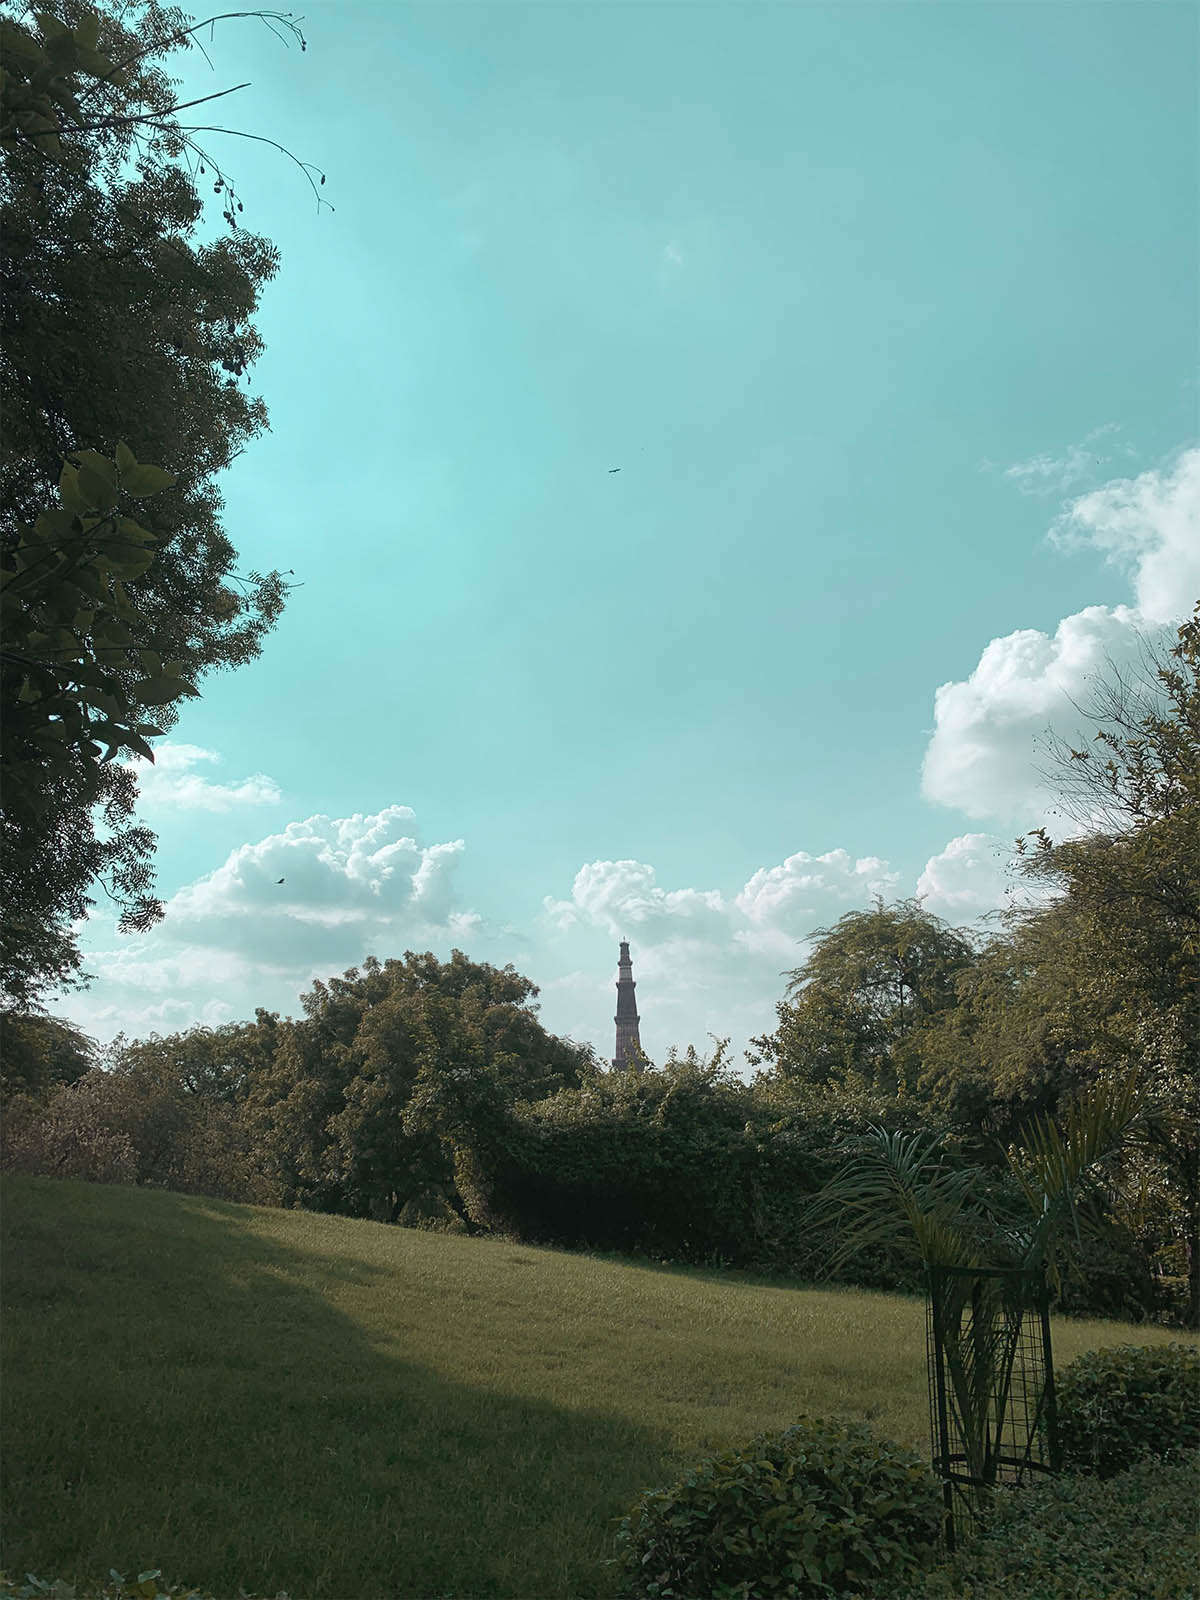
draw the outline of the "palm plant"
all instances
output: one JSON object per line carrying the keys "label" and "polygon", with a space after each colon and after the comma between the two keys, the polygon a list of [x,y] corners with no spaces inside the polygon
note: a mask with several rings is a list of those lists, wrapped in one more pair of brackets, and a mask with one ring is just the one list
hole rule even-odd
{"label": "palm plant", "polygon": [[1019,1340],[1030,1280],[1060,1290],[1072,1247],[1082,1246],[1084,1234],[1101,1231],[1119,1183],[1121,1162],[1151,1124],[1151,1108],[1136,1071],[1102,1078],[1063,1109],[1057,1120],[1039,1117],[1025,1131],[1020,1144],[1006,1152],[1000,1181],[985,1168],[954,1166],[941,1137],[873,1129],[848,1162],[814,1200],[805,1218],[808,1227],[834,1233],[834,1245],[826,1265],[831,1275],[865,1249],[880,1245],[915,1253],[940,1291],[931,1298],[931,1336],[944,1355],[945,1383],[961,1437],[967,1475],[976,1485],[992,1486],[999,1478],[1004,1430],[1021,1395],[1015,1392]]}

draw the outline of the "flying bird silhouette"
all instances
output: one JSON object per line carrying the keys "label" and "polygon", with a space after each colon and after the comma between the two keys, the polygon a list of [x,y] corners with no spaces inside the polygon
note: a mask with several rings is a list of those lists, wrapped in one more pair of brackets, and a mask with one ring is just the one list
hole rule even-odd
{"label": "flying bird silhouette", "polygon": [[285,878],[281,877],[277,882],[277,885],[281,885],[285,882]]}
{"label": "flying bird silhouette", "polygon": [[619,472],[623,469],[619,468],[609,469],[609,475],[615,473]]}

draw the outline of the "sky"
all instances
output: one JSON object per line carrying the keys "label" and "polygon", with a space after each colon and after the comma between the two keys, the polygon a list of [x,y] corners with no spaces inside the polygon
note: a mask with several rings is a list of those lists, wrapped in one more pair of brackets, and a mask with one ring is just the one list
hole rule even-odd
{"label": "sky", "polygon": [[141,815],[156,831],[165,920],[152,934],[120,937],[100,904],[82,932],[91,986],[52,1005],[100,1039],[251,1018],[257,1005],[293,1015],[310,980],[416,948],[515,965],[538,984],[545,1025],[612,1056],[617,940],[630,939],[647,1053],[759,1035],[816,931],[874,899],[912,896],[956,924],[1005,904],[1013,839],[1054,816],[1043,776],[1046,730],[1073,731],[1096,676],[1189,612],[1200,593],[1200,6],[1170,3],[782,3],[625,0],[407,4],[320,0],[306,12],[304,54],[251,19],[223,22],[178,68],[184,98],[249,80],[211,119],[276,141],[326,173],[320,211],[300,169],[266,144],[205,133],[244,198],[244,223],[277,243],[283,262],[256,319],[268,347],[253,376],[272,421],[223,479],[226,523],[245,570],[293,569],[298,587],[259,661],[206,682],[141,778]]}

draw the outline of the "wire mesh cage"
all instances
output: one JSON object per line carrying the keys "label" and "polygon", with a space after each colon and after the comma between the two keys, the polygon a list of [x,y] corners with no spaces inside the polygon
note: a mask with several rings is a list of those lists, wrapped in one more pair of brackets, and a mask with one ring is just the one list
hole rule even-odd
{"label": "wire mesh cage", "polygon": [[1044,1274],[1037,1270],[936,1266],[928,1268],[927,1353],[933,1466],[944,1483],[947,1545],[951,1548],[978,1516],[993,1489],[1002,1484],[1022,1485],[1038,1474],[1057,1471],[1060,1464],[1054,1394],[1048,1291]]}

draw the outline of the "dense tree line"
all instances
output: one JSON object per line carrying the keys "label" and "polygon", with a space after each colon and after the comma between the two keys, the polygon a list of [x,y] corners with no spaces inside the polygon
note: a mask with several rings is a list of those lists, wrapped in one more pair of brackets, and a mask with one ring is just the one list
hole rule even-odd
{"label": "dense tree line", "polygon": [[[837,1221],[812,1202],[879,1131],[936,1134],[941,1165],[978,1171],[1001,1192],[1016,1179],[1005,1152],[1043,1117],[1068,1114],[1089,1088],[1133,1071],[1140,1088],[1139,1134],[1107,1168],[1090,1201],[1096,1223],[1063,1286],[1067,1304],[1114,1313],[1197,1317],[1200,1017],[1197,980],[1200,920],[1200,615],[1134,688],[1127,682],[1098,728],[1095,751],[1065,753],[1092,823],[1062,844],[1032,835],[1022,870],[1047,896],[987,936],[949,927],[913,900],[850,913],[821,933],[778,1006],[776,1029],[755,1042],[751,1082],[736,1073],[722,1046],[706,1061],[692,1050],[635,1074],[606,1071],[588,1049],[549,1034],[538,1019],[535,986],[511,968],[412,953],[313,984],[295,1021],[260,1010],[252,1022],[115,1045],[103,1062],[76,1031],[52,1020],[11,1013],[3,1019],[7,1160],[33,1170],[168,1186],[419,1226],[501,1232],[555,1244],[818,1276],[836,1254]],[[859,1283],[917,1288],[920,1262],[893,1242],[864,1250],[845,1270]]]}

